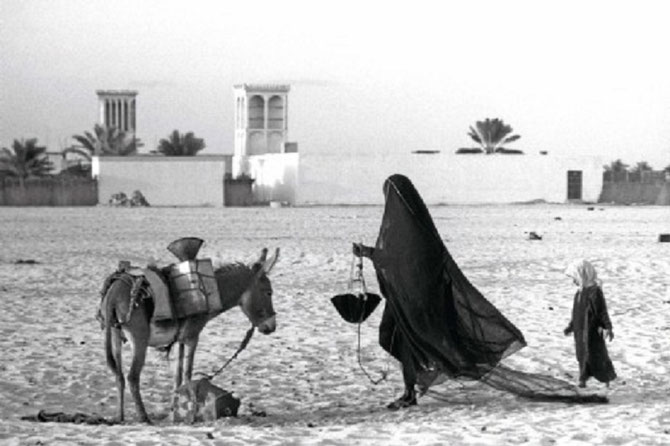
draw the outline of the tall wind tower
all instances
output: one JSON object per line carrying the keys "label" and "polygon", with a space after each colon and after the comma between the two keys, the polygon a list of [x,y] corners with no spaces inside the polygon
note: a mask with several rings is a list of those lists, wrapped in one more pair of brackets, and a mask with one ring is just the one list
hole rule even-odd
{"label": "tall wind tower", "polygon": [[136,134],[136,97],[139,92],[132,90],[97,90],[97,94],[99,102],[99,123],[110,127],[114,127],[126,133],[134,141]]}
{"label": "tall wind tower", "polygon": [[271,153],[283,153],[287,151],[294,151],[292,146],[286,144],[288,135],[288,93],[290,89],[290,85],[258,84],[240,84],[234,86],[235,106],[235,135],[234,154],[238,157]]}

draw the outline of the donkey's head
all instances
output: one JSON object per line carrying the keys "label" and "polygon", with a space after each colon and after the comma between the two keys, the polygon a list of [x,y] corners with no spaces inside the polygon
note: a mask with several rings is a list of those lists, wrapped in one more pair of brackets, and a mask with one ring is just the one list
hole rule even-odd
{"label": "donkey's head", "polygon": [[240,300],[240,307],[252,324],[263,334],[269,334],[275,331],[276,327],[275,313],[273,308],[272,299],[273,289],[268,274],[278,259],[279,253],[279,248],[276,249],[275,253],[272,257],[267,258],[267,248],[264,248],[259,259],[251,267],[253,275],[251,283],[243,293]]}

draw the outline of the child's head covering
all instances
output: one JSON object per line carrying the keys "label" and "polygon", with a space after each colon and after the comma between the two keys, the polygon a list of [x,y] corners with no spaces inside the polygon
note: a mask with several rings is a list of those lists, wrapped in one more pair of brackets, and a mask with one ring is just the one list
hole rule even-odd
{"label": "child's head covering", "polygon": [[565,274],[574,279],[581,288],[587,288],[596,285],[600,286],[602,282],[597,278],[597,274],[595,269],[591,263],[587,260],[583,259],[574,262],[566,269]]}

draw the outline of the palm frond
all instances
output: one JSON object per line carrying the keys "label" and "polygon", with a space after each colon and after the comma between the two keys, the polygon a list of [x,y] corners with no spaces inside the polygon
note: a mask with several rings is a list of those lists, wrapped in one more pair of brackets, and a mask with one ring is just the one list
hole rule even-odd
{"label": "palm frond", "polygon": [[504,144],[512,142],[518,140],[522,136],[518,135],[513,135],[504,139],[502,144]]}
{"label": "palm frond", "polygon": [[480,136],[475,129],[471,126],[470,127],[470,131],[468,134],[474,141],[480,144],[482,144],[482,141]]}
{"label": "palm frond", "polygon": [[166,156],[193,156],[205,147],[204,139],[195,137],[194,132],[188,132],[182,135],[178,130],[173,130],[167,137],[160,140],[158,145],[156,151],[165,155]]}
{"label": "palm frond", "polygon": [[1,149],[0,150],[0,160],[4,159],[5,158],[13,158],[15,155],[8,148],[4,147]]}
{"label": "palm frond", "polygon": [[46,155],[46,147],[37,145],[37,138],[31,138],[26,140],[14,140],[12,146],[13,154],[7,149],[3,147],[0,165],[0,170],[3,174],[25,178],[32,176],[42,176],[47,174],[54,168],[53,164]]}
{"label": "palm frond", "polygon": [[88,132],[83,135],[73,135],[72,138],[83,146],[85,150],[89,152],[89,156],[92,156],[98,154],[98,150],[96,150],[96,143],[95,145],[96,139],[91,139],[92,135]]}
{"label": "palm frond", "polygon": [[92,151],[88,150],[88,148],[84,147],[77,147],[73,146],[63,150],[63,154],[73,153],[74,154],[79,155],[86,159],[90,161],[92,158]]}

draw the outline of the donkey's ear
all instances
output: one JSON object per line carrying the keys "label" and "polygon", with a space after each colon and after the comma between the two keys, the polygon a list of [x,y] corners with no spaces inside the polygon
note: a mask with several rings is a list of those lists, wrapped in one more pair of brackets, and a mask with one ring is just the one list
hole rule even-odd
{"label": "donkey's ear", "polygon": [[278,260],[280,249],[276,248],[274,255],[269,259],[266,260],[263,264],[263,269],[265,273],[265,274],[269,274],[270,271],[274,266]]}
{"label": "donkey's ear", "polygon": [[267,256],[268,250],[267,248],[263,248],[259,259],[256,263],[262,264],[265,263]]}

